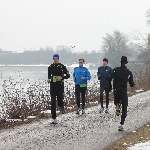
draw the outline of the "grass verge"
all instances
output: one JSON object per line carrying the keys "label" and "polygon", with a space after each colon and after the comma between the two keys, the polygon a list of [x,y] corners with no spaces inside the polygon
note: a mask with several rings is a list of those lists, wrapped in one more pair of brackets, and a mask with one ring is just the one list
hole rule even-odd
{"label": "grass verge", "polygon": [[148,141],[150,140],[150,122],[146,124],[135,131],[130,133],[116,142],[115,142],[103,150],[127,150],[127,147],[133,146],[134,144],[147,142]]}

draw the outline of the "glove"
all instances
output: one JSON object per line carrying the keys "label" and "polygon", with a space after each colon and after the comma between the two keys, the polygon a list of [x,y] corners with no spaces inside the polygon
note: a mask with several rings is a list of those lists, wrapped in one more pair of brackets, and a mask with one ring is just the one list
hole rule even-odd
{"label": "glove", "polygon": [[99,75],[98,80],[101,80],[101,77]]}
{"label": "glove", "polygon": [[130,84],[130,87],[133,87],[135,85],[134,82]]}

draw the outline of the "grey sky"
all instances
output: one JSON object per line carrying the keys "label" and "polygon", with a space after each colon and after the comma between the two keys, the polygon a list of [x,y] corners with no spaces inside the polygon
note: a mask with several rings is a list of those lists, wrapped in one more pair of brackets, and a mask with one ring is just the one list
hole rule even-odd
{"label": "grey sky", "polygon": [[121,31],[125,33],[131,33],[137,30],[144,34],[148,33],[148,28],[146,25],[146,19],[145,15],[146,11],[150,8],[150,0],[0,0],[0,47],[4,50],[9,50],[21,52],[25,49],[35,48],[38,49],[41,47],[51,46],[55,49],[56,45],[76,46],[75,51],[94,50],[99,50],[102,43],[102,37],[107,33],[112,33],[116,29]]}

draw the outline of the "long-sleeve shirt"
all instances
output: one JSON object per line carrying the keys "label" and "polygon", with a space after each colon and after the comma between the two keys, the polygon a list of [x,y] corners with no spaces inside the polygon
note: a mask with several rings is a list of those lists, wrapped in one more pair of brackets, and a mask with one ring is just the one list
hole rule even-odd
{"label": "long-sleeve shirt", "polygon": [[[75,85],[80,84],[87,84],[87,80],[90,80],[91,78],[90,72],[89,72],[87,68],[79,66],[79,67],[74,68],[73,76],[74,82],[75,80]],[[84,77],[84,79],[81,79],[81,77]]]}
{"label": "long-sleeve shirt", "polygon": [[[52,80],[51,81],[51,83],[49,84],[56,86],[64,86],[64,79],[66,79],[70,78],[70,76],[69,72],[66,67],[65,65],[64,67],[64,65],[60,63],[56,64],[52,63],[54,64],[51,64],[48,68],[48,79]],[[58,76],[61,76],[62,78],[62,80],[61,81],[57,81],[54,79]]]}
{"label": "long-sleeve shirt", "polygon": [[115,68],[113,70],[110,76],[109,75],[109,80],[112,80],[113,78],[113,89],[122,88],[127,88],[127,84],[129,81],[130,86],[133,87],[134,85],[132,72],[127,69],[126,66],[122,65],[122,66]]}
{"label": "long-sleeve shirt", "polygon": [[108,78],[109,80],[109,74],[111,74],[112,68],[108,66],[104,67],[102,66],[98,68],[98,72],[97,73],[98,79],[99,79],[101,84],[109,84]]}

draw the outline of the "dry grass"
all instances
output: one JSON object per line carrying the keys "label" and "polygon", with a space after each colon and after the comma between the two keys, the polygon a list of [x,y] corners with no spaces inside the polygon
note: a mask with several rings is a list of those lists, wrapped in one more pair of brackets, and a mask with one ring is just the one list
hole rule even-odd
{"label": "dry grass", "polygon": [[41,120],[40,119],[40,118],[38,115],[37,117],[32,119],[28,119],[27,121],[20,121],[12,122],[8,122],[0,123],[0,130],[4,129],[13,128],[13,127],[25,124],[27,124]]}
{"label": "dry grass", "polygon": [[135,132],[132,132],[118,141],[114,143],[108,147],[103,150],[127,150],[127,147],[129,147],[135,144],[139,143],[143,143],[150,140],[150,122],[140,128]]}

